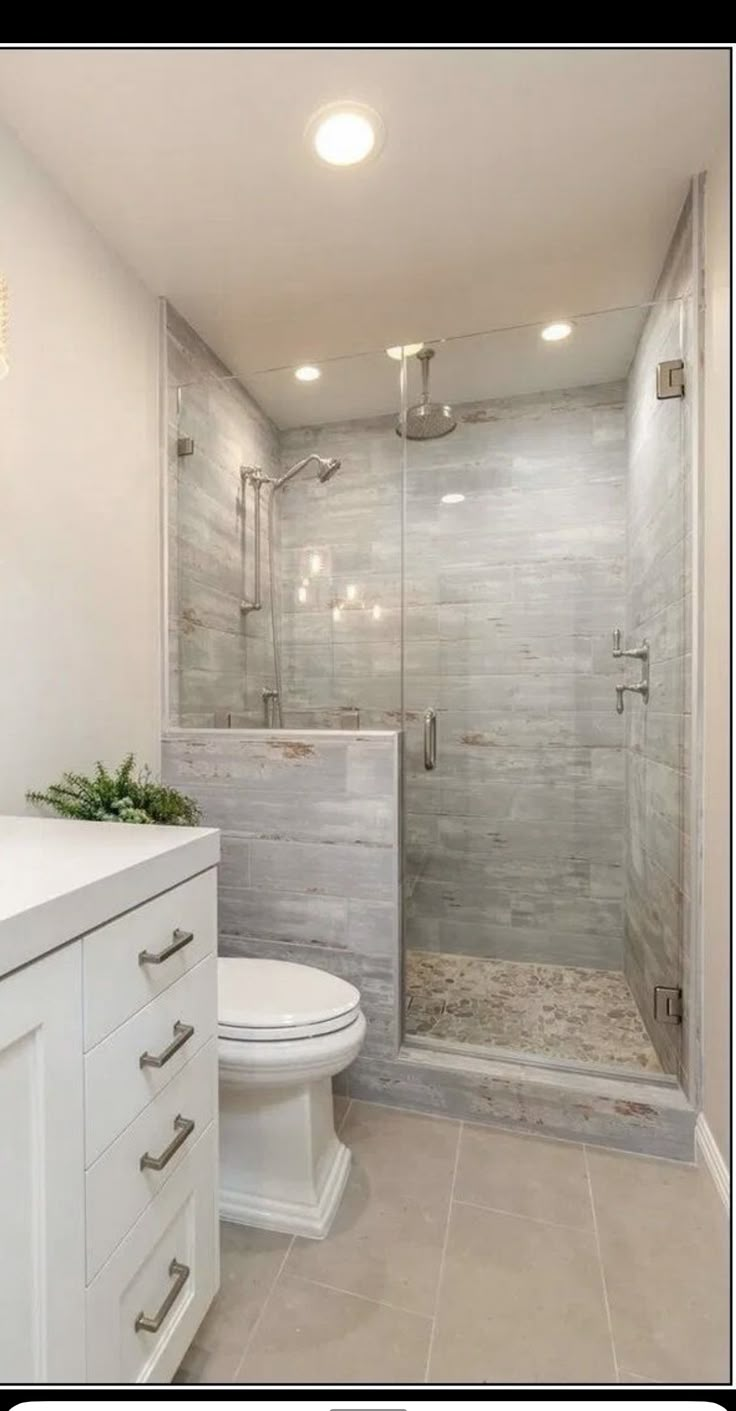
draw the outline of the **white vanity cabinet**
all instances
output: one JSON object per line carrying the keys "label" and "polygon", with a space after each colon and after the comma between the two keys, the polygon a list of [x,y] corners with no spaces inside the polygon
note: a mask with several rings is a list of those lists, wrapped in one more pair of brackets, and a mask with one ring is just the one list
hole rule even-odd
{"label": "white vanity cabinet", "polygon": [[73,944],[0,980],[0,1335],[0,1381],[15,1383],[85,1380],[85,1225],[83,1069],[81,1044],[82,990],[81,947]]}
{"label": "white vanity cabinet", "polygon": [[155,829],[0,818],[0,1382],[145,1383],[170,1381],[218,1287],[216,883],[220,836],[211,830]]}

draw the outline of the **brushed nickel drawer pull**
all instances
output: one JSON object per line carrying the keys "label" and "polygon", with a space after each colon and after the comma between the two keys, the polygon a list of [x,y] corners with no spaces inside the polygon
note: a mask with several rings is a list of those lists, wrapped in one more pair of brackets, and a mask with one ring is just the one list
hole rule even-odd
{"label": "brushed nickel drawer pull", "polygon": [[194,1026],[186,1024],[178,1020],[173,1027],[174,1039],[160,1054],[154,1055],[146,1051],[140,1056],[139,1063],[141,1068],[148,1066],[156,1068],[161,1068],[179,1051],[194,1034]]}
{"label": "brushed nickel drawer pull", "polygon": [[176,1134],[166,1148],[157,1156],[153,1156],[147,1151],[141,1156],[139,1165],[141,1170],[147,1169],[162,1171],[195,1129],[195,1120],[185,1118],[180,1113],[174,1120],[174,1127]]}
{"label": "brushed nickel drawer pull", "polygon": [[169,1266],[169,1276],[175,1280],[171,1288],[154,1316],[150,1317],[142,1311],[137,1315],[134,1325],[134,1331],[158,1332],[167,1316],[180,1294],[190,1275],[190,1267],[173,1259]]}
{"label": "brushed nickel drawer pull", "polygon": [[194,933],[178,929],[174,929],[172,942],[160,952],[154,952],[144,949],[139,953],[138,960],[140,965],[147,964],[157,965],[165,961],[194,940]]}

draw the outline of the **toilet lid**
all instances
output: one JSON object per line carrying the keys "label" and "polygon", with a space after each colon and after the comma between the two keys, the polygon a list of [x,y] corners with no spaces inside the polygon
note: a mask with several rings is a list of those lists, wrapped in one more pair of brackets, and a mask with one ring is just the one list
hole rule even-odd
{"label": "toilet lid", "polygon": [[254,958],[218,958],[218,1031],[221,1037],[261,1041],[310,1037],[339,1030],[356,1020],[361,994],[352,984],[327,972],[298,963]]}

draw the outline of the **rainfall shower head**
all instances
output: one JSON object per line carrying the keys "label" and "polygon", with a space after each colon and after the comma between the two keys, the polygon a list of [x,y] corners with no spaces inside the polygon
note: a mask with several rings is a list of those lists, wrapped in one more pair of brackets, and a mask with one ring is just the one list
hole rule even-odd
{"label": "rainfall shower head", "polygon": [[340,468],[341,460],[334,458],[324,458],[312,453],[295,464],[280,477],[271,482],[274,490],[278,490],[296,476],[314,460],[318,465],[318,478],[321,483],[325,483],[335,475]]}
{"label": "rainfall shower head", "polygon": [[419,402],[409,408],[400,419],[396,429],[398,435],[411,440],[427,440],[442,437],[453,431],[457,424],[451,407],[445,404],[431,403],[429,395],[429,363],[435,355],[433,348],[424,348],[416,355],[422,366],[422,394]]}

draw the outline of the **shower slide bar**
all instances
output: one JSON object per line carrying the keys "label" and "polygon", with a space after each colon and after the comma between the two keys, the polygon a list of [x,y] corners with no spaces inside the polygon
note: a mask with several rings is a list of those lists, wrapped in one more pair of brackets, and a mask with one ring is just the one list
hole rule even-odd
{"label": "shower slide bar", "polygon": [[246,486],[251,484],[254,494],[254,572],[253,597],[249,600],[245,595],[245,551],[243,557],[243,598],[240,605],[240,612],[245,615],[253,611],[260,611],[262,607],[261,588],[261,489],[264,483],[270,483],[269,478],[257,467],[242,466],[240,470],[242,491],[243,514],[245,514],[245,502]]}

